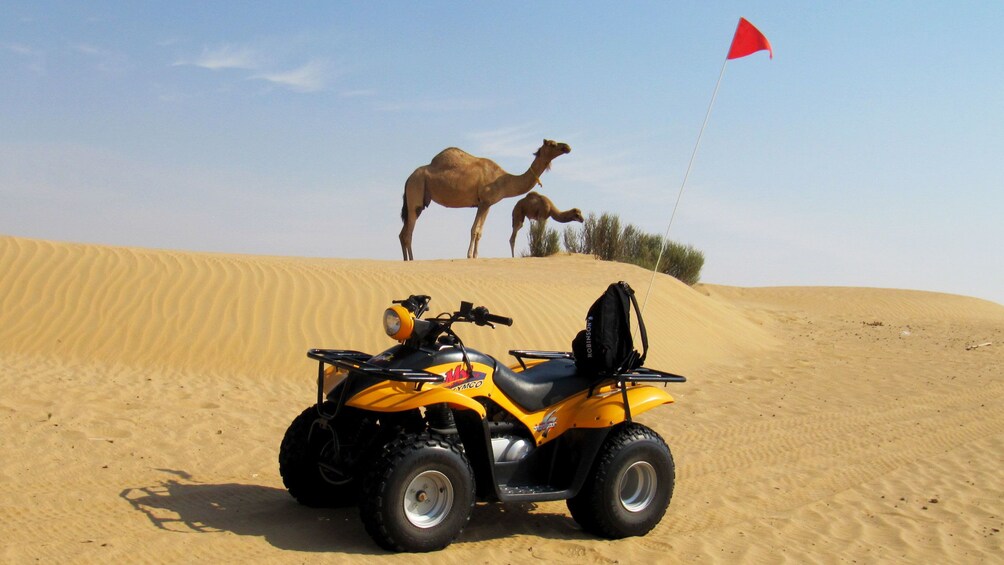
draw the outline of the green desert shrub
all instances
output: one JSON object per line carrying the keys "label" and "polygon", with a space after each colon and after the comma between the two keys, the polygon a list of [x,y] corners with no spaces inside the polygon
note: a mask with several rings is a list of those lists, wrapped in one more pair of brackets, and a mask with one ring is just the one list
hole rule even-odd
{"label": "green desert shrub", "polygon": [[625,227],[621,236],[623,249],[623,260],[638,265],[646,269],[651,269],[655,268],[655,262],[659,255],[662,243],[662,238],[656,235],[648,234],[641,231],[631,224]]}
{"label": "green desert shrub", "polygon": [[666,247],[659,267],[659,271],[674,277],[690,286],[699,282],[700,274],[704,264],[704,256],[702,252],[690,245],[683,245],[670,241]]}
{"label": "green desert shrub", "polygon": [[[692,246],[669,241],[664,252],[662,248],[663,238],[657,235],[645,233],[630,223],[622,228],[618,215],[605,213],[598,217],[591,213],[581,226],[567,226],[562,236],[562,242],[566,251],[573,253],[593,254],[604,260],[619,261],[638,265],[646,269],[654,269],[656,261],[662,251],[662,258],[658,267],[659,272],[670,275],[689,285],[698,283],[704,262],[704,254]],[[553,239],[557,244],[557,232]]]}
{"label": "green desert shrub", "polygon": [[578,253],[587,254],[584,235],[586,231],[577,226],[570,225],[565,227],[562,236],[562,243],[565,250],[570,253]]}
{"label": "green desert shrub", "polygon": [[559,235],[557,231],[546,227],[546,222],[531,221],[529,226],[528,237],[529,250],[523,256],[541,257],[545,257],[556,254],[560,251]]}
{"label": "green desert shrub", "polygon": [[604,212],[596,222],[594,231],[589,235],[592,240],[592,253],[605,260],[614,261],[618,260],[624,255],[622,247],[620,222],[618,216]]}

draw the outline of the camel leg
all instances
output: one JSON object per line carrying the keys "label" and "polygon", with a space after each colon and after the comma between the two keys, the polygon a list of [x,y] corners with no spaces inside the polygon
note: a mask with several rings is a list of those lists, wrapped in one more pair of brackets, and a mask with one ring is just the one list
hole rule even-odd
{"label": "camel leg", "polygon": [[417,171],[406,181],[403,199],[403,206],[401,214],[403,225],[399,238],[401,244],[403,259],[406,261],[414,260],[412,248],[412,239],[417,220],[423,208],[421,204],[415,202],[416,198],[409,198],[409,194],[413,196],[417,195],[420,202],[424,193],[424,188],[417,176]]}
{"label": "camel leg", "polygon": [[408,206],[407,197],[405,197],[405,207],[402,212],[403,226],[399,235],[399,239],[401,244],[403,259],[407,261],[413,260],[412,243],[412,238],[418,215],[418,212],[412,207]]}
{"label": "camel leg", "polygon": [[468,252],[468,258],[477,258],[478,249],[478,245],[482,232],[484,223],[490,208],[489,206],[482,206],[478,208],[471,232],[471,239]]}
{"label": "camel leg", "polygon": [[399,235],[402,251],[404,261],[413,260],[412,243],[412,236],[415,224],[415,222],[412,218],[411,221],[406,220]]}
{"label": "camel leg", "polygon": [[517,216],[513,216],[513,226],[512,234],[509,241],[511,250],[512,257],[514,258],[514,248],[517,235],[523,226],[524,222],[524,218],[517,218]]}

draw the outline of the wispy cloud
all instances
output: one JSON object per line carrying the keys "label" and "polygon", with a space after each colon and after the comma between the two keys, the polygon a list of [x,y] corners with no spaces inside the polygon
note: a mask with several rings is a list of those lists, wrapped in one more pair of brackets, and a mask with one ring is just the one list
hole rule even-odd
{"label": "wispy cloud", "polygon": [[251,72],[245,78],[251,80],[262,80],[274,85],[297,92],[316,92],[324,89],[331,74],[326,62],[320,59],[313,59],[303,64],[290,68],[290,64],[280,62],[284,57],[272,50],[246,45],[229,43],[204,48],[197,57],[178,59],[172,66],[192,66],[214,71],[234,70]]}
{"label": "wispy cloud", "polygon": [[520,124],[522,125],[511,126],[474,133],[469,136],[476,145],[476,149],[480,154],[493,155],[499,157],[524,157],[536,150],[540,145],[543,138],[538,134],[537,129],[533,124]]}
{"label": "wispy cloud", "polygon": [[190,65],[211,70],[236,69],[249,70],[258,70],[264,66],[264,57],[255,50],[249,47],[229,44],[225,44],[214,48],[204,48],[200,55],[192,59],[182,59],[175,62],[174,66]]}
{"label": "wispy cloud", "polygon": [[561,169],[562,176],[576,183],[593,185],[604,191],[614,192],[623,194],[638,190],[647,191],[659,180],[640,172],[642,168],[636,161],[636,157],[625,151],[621,151],[609,153],[599,153],[587,149],[577,152],[575,160]]}
{"label": "wispy cloud", "polygon": [[314,92],[324,89],[327,71],[326,66],[322,61],[313,60],[297,68],[288,71],[266,72],[253,75],[248,78],[262,80],[300,92]]}
{"label": "wispy cloud", "polygon": [[72,46],[73,50],[96,61],[96,66],[99,71],[113,73],[128,70],[129,66],[129,61],[127,56],[121,53],[109,50],[91,44],[81,43]]}
{"label": "wispy cloud", "polygon": [[349,90],[341,92],[340,96],[344,98],[363,98],[376,96],[378,94],[376,90],[370,89],[359,89],[355,90]]}
{"label": "wispy cloud", "polygon": [[78,44],[74,46],[74,50],[80,53],[88,55],[99,55],[103,52],[98,48],[88,44]]}
{"label": "wispy cloud", "polygon": [[171,47],[182,44],[185,40],[179,36],[170,36],[156,42],[157,46],[166,48],[167,47]]}
{"label": "wispy cloud", "polygon": [[2,45],[3,49],[14,53],[19,55],[28,56],[38,53],[33,49],[29,47],[22,44],[9,43]]}
{"label": "wispy cloud", "polygon": [[27,68],[33,73],[37,75],[45,75],[44,53],[41,51],[23,44],[15,43],[0,44],[0,49],[11,52],[25,59]]}
{"label": "wispy cloud", "polygon": [[484,110],[492,107],[494,103],[488,100],[474,99],[443,98],[445,99],[413,100],[380,103],[376,108],[378,111],[389,112],[400,112],[411,111],[432,113],[462,111],[475,111]]}

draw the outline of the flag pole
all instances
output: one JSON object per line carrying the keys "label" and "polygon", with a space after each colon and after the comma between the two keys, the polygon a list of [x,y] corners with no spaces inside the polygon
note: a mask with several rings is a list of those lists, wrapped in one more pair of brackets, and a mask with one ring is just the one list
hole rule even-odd
{"label": "flag pole", "polygon": [[728,55],[724,61],[703,122],[678,193],[676,201],[660,247],[660,252],[654,265],[649,287],[641,306],[641,311],[643,314],[651,293],[660,262],[669,243],[668,237],[690,174],[705,130],[709,120],[729,58]]}

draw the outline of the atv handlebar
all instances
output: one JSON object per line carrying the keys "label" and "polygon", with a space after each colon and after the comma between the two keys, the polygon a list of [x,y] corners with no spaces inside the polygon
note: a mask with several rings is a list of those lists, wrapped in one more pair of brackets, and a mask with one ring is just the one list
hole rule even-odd
{"label": "atv handlebar", "polygon": [[471,302],[462,301],[460,310],[453,314],[452,320],[471,322],[480,326],[489,326],[493,327],[494,323],[511,326],[513,322],[512,318],[491,314],[487,308],[483,306],[474,307]]}
{"label": "atv handlebar", "polygon": [[411,313],[414,321],[414,330],[406,340],[418,343],[434,343],[444,334],[450,335],[459,341],[456,335],[452,332],[451,327],[454,323],[461,322],[494,328],[496,323],[510,327],[513,323],[513,319],[509,317],[493,314],[484,306],[475,307],[473,303],[466,301],[461,301],[459,309],[451,314],[445,312],[433,318],[421,319],[422,315],[428,310],[431,299],[428,295],[411,295],[407,299],[399,300],[392,300],[394,304],[401,305]]}
{"label": "atv handlebar", "polygon": [[[514,323],[512,318],[490,313],[486,307],[482,306],[475,307],[472,302],[462,301],[459,310],[449,317],[449,323],[457,321],[471,322],[481,326],[495,324],[510,326]],[[407,299],[399,300],[393,300],[392,303],[401,305],[414,314],[416,318],[420,318],[428,309],[431,297],[427,295],[411,295]],[[446,314],[442,314],[438,321],[446,321],[441,319]]]}
{"label": "atv handlebar", "polygon": [[480,325],[500,324],[507,326],[511,326],[513,322],[512,318],[491,314],[486,307],[480,306],[472,309],[471,317],[475,324]]}

